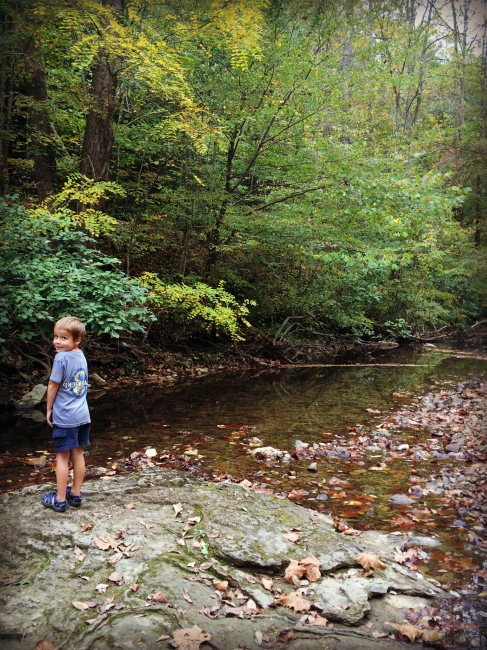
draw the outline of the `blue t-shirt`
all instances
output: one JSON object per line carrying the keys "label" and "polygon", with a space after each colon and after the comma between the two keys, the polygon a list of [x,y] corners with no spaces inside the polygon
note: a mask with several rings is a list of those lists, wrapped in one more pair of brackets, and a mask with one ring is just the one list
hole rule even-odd
{"label": "blue t-shirt", "polygon": [[50,380],[60,384],[53,406],[53,424],[60,428],[72,428],[91,422],[89,411],[86,398],[88,387],[88,371],[86,359],[81,349],[57,353],[54,360]]}

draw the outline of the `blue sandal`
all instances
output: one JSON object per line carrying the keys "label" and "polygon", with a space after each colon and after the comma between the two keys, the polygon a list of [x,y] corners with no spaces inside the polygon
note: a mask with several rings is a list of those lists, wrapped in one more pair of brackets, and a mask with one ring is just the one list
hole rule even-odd
{"label": "blue sandal", "polygon": [[57,501],[57,494],[54,492],[43,493],[41,500],[43,506],[52,509],[57,512],[64,512],[67,507],[66,501]]}
{"label": "blue sandal", "polygon": [[80,494],[75,496],[76,495],[71,495],[71,491],[72,487],[70,485],[66,490],[66,498],[69,504],[74,507],[78,507],[81,506],[82,502],[82,494],[80,491]]}

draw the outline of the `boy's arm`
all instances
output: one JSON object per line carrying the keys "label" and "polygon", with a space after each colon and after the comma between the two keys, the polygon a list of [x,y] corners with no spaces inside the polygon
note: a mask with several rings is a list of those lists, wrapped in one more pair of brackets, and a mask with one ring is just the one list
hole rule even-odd
{"label": "boy's arm", "polygon": [[47,395],[47,421],[50,426],[53,427],[52,418],[53,408],[53,404],[57,394],[60,384],[54,381],[50,380],[48,384]]}

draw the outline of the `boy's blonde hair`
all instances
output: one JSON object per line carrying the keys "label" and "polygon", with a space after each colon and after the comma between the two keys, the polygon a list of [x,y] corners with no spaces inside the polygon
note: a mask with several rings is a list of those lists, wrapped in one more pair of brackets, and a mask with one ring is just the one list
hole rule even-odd
{"label": "boy's blonde hair", "polygon": [[55,327],[65,329],[71,333],[74,339],[80,338],[83,339],[86,333],[84,325],[81,320],[75,317],[68,317],[70,316],[62,318],[55,323]]}

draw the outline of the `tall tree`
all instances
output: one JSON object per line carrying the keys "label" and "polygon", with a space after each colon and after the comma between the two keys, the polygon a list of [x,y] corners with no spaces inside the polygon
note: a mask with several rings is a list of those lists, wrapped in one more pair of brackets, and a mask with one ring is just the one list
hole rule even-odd
{"label": "tall tree", "polygon": [[[111,154],[114,138],[113,119],[115,96],[117,85],[117,69],[114,57],[103,49],[103,42],[101,44],[92,75],[90,95],[90,106],[87,114],[80,165],[80,173],[97,181],[102,180],[107,180]],[[114,24],[116,20],[122,17],[124,9],[124,0],[102,0],[103,6],[111,10],[112,16],[108,16],[105,26],[106,34],[116,38],[117,34]],[[102,41],[104,34],[99,34]]]}
{"label": "tall tree", "polygon": [[48,98],[46,80],[46,75],[41,42],[35,31],[29,36],[25,49],[25,93],[30,99],[28,116],[31,145],[34,161],[38,199],[42,202],[55,191],[57,174],[56,165],[56,155],[52,140],[52,129],[50,125],[47,102]]}

